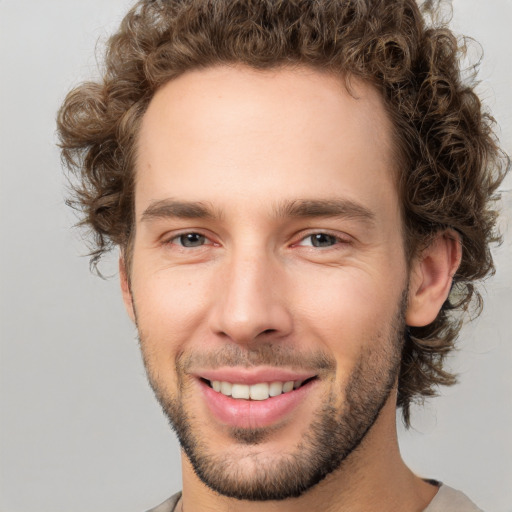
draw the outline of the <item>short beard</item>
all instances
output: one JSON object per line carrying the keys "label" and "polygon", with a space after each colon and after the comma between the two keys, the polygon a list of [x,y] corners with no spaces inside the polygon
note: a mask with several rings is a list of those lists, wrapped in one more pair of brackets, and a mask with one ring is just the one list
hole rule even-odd
{"label": "short beard", "polygon": [[[288,499],[300,496],[343,465],[349,455],[357,449],[377,419],[397,381],[404,339],[407,296],[405,290],[388,335],[378,334],[366,347],[344,390],[332,390],[303,437],[292,452],[279,455],[262,452],[251,453],[242,459],[251,466],[251,472],[247,470],[240,457],[231,457],[225,454],[212,454],[206,438],[202,438],[199,429],[202,422],[186,411],[186,385],[184,381],[185,370],[178,360],[176,364],[180,386],[179,392],[173,397],[167,396],[155,377],[151,375],[150,366],[145,359],[149,381],[196,474],[204,484],[221,495],[242,500],[259,501]],[[271,363],[273,353],[275,366],[283,365],[287,358],[278,347],[261,345],[253,354],[238,347],[229,354],[237,353],[240,366],[246,365],[249,358],[254,365]],[[232,428],[230,433],[234,443],[256,446],[272,436],[275,427],[253,429]],[[323,356],[326,366],[335,366],[335,362]],[[340,396],[345,396],[342,407],[335,407]],[[236,356],[226,364],[237,365]],[[290,354],[289,360],[297,359],[297,354]],[[222,358],[222,353],[213,357]]]}

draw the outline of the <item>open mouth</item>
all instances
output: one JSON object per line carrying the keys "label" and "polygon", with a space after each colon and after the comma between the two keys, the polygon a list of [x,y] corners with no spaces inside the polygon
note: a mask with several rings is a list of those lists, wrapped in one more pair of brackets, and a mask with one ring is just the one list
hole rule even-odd
{"label": "open mouth", "polygon": [[226,396],[236,399],[251,400],[261,401],[284,394],[289,393],[306,385],[318,377],[314,376],[305,380],[289,381],[263,382],[250,385],[246,384],[223,381],[211,380],[201,378],[202,381],[215,391]]}

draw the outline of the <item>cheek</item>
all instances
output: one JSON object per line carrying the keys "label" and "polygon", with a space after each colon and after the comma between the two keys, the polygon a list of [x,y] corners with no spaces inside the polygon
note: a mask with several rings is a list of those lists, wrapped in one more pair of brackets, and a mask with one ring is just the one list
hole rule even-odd
{"label": "cheek", "polygon": [[157,355],[165,353],[164,360],[169,360],[169,352],[174,353],[182,351],[186,342],[191,340],[198,329],[202,328],[209,298],[208,291],[211,287],[208,279],[196,272],[176,272],[168,270],[156,272],[151,275],[140,275],[139,279],[132,285],[138,327],[140,335],[148,350]]}
{"label": "cheek", "polygon": [[377,278],[375,274],[353,268],[335,269],[327,275],[317,276],[313,279],[306,278],[303,273],[293,293],[298,298],[296,316],[299,326],[307,338],[307,331],[338,359],[338,365],[351,366],[357,362],[363,349],[389,336],[399,306],[401,289],[397,285],[398,279],[393,283]]}

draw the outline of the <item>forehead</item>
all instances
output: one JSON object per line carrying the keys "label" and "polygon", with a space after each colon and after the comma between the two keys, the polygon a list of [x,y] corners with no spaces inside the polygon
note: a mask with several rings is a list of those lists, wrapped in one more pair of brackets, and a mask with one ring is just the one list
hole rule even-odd
{"label": "forehead", "polygon": [[353,194],[360,194],[359,200],[370,202],[376,199],[371,195],[394,194],[394,163],[391,125],[379,93],[369,84],[351,79],[349,93],[342,78],[307,68],[279,69],[260,71],[240,66],[220,66],[209,69],[189,72],[163,86],[154,96],[143,119],[139,136],[136,169],[136,209],[138,213],[151,202],[171,197],[190,200],[232,204],[241,197],[254,201],[328,198],[329,194],[354,199]]}

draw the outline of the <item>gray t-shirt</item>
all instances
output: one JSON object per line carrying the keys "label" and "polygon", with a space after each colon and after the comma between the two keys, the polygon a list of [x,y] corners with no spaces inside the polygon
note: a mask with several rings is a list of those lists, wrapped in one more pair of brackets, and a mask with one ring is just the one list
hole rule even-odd
{"label": "gray t-shirt", "polygon": [[[461,492],[454,489],[448,486],[441,484],[438,492],[427,508],[422,512],[483,512],[470,499]],[[158,506],[147,512],[174,512],[176,506],[181,496],[181,492],[176,494]]]}
{"label": "gray t-shirt", "polygon": [[424,512],[484,512],[479,508],[464,494],[446,485],[441,484],[439,490],[434,498]]}

